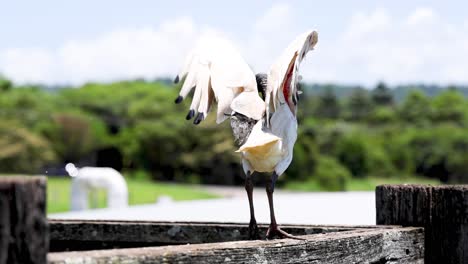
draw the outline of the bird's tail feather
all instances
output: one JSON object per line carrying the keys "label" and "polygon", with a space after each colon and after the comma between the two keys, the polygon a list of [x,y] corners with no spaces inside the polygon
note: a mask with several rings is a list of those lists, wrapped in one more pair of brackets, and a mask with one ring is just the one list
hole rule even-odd
{"label": "bird's tail feather", "polygon": [[247,140],[236,152],[250,151],[251,152],[263,151],[271,147],[271,146],[282,139],[273,134],[268,130],[264,130],[262,127],[263,120],[259,120],[253,128]]}

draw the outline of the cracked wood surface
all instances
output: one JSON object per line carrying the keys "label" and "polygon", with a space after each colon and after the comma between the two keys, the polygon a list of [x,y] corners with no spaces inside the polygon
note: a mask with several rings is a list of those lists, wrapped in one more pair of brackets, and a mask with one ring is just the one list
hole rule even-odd
{"label": "cracked wood surface", "polygon": [[[59,251],[69,251],[99,249],[141,247],[168,245],[209,243],[233,241],[248,240],[248,224],[231,223],[189,222],[168,222],[146,221],[103,221],[63,220],[49,220],[50,228],[50,251],[54,252]],[[328,226],[306,225],[282,225],[281,227],[288,232],[295,235],[303,235],[347,231],[362,228],[376,228],[376,226]],[[259,225],[261,239],[265,239],[265,235],[268,225],[263,225]],[[385,227],[381,226],[378,228],[394,228],[394,226]]]}
{"label": "cracked wood surface", "polygon": [[45,177],[16,177],[2,176],[0,179],[0,264],[9,263],[45,263],[48,250],[48,236],[47,221],[45,212],[46,194],[46,181]]}
{"label": "cracked wood surface", "polygon": [[376,187],[377,224],[390,225],[417,226],[425,228],[425,246],[426,250],[425,263],[444,263],[449,264],[464,263],[468,263],[468,185],[444,185],[440,186],[420,185],[384,185]]}
{"label": "cracked wood surface", "polygon": [[304,241],[288,239],[243,241],[152,247],[104,250],[73,252],[49,253],[48,260],[50,264],[75,263],[206,263],[225,263],[229,262],[236,263],[423,263],[424,249],[424,234],[422,228],[408,228],[396,227],[392,228],[358,228],[354,230],[307,235],[304,236]]}

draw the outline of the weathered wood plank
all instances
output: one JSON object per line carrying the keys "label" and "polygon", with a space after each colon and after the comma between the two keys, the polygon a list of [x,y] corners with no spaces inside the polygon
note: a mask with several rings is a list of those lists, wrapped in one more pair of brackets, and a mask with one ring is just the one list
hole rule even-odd
{"label": "weathered wood plank", "polygon": [[376,201],[377,217],[376,221],[378,225],[387,223],[405,226],[424,226],[425,224],[430,222],[430,210],[432,201],[431,196],[432,188],[424,185],[381,185],[376,188]]}
{"label": "weathered wood plank", "polygon": [[48,236],[47,221],[45,212],[46,194],[46,179],[43,177],[8,177],[4,176],[0,178],[0,264],[7,263],[46,263],[46,257],[48,250]]}
{"label": "weathered wood plank", "polygon": [[107,250],[58,253],[49,253],[48,260],[50,264],[79,263],[165,263],[301,263],[423,263],[424,247],[423,228],[406,228],[380,229],[363,229],[355,231],[345,231],[341,232],[310,235],[304,236],[307,240],[303,241],[288,239],[264,241],[244,241],[189,245]]}
{"label": "weathered wood plank", "polygon": [[[50,252],[118,248],[139,247],[158,246],[163,245],[192,244],[248,240],[248,225],[236,223],[180,222],[125,221],[90,221],[68,220],[49,220],[50,228]],[[375,226],[336,226],[292,225],[283,225],[282,228],[295,235],[303,235],[336,232],[353,230],[359,228],[375,228]],[[262,240],[269,225],[259,225]],[[386,228],[395,228],[393,226]]]}
{"label": "weathered wood plank", "polygon": [[440,260],[447,264],[456,263],[468,263],[468,186],[445,186],[442,188],[433,188],[432,194],[431,224],[429,230],[430,238],[427,238],[431,243],[429,248],[434,249],[429,256],[434,261],[428,263],[441,263]]}
{"label": "weathered wood plank", "polygon": [[377,220],[377,224],[391,225],[418,226],[425,228],[425,241],[426,254],[425,259],[426,263],[468,263],[468,185],[462,185],[430,186],[419,185],[385,185],[377,187],[376,192]]}

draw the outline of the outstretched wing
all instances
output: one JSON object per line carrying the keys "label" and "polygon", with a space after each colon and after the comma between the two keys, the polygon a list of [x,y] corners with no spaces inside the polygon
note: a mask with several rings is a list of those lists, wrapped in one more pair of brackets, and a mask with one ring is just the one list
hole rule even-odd
{"label": "outstretched wing", "polygon": [[308,52],[314,48],[318,40],[318,33],[315,31],[309,31],[302,34],[293,41],[276,61],[272,66],[269,72],[265,102],[266,102],[266,108],[267,120],[269,120],[269,114],[274,112],[278,109],[280,105],[287,104],[295,117],[297,109],[297,84],[299,81],[299,75],[298,73],[300,64]]}
{"label": "outstretched wing", "polygon": [[[254,127],[246,143],[238,149],[243,153],[243,168],[246,173],[258,170],[256,162],[251,162],[250,156],[259,155],[264,164],[266,160],[270,166],[267,170],[274,170],[279,176],[283,173],[291,163],[293,155],[293,149],[297,136],[297,121],[296,117],[297,105],[297,91],[296,87],[299,80],[298,72],[300,64],[306,55],[308,51],[313,49],[318,39],[318,34],[314,31],[310,31],[301,35],[292,42],[270,69],[268,76],[265,102],[266,106],[266,123],[268,128],[258,125],[261,121]],[[278,146],[282,155],[280,159],[275,159]]]}
{"label": "outstretched wing", "polygon": [[193,50],[189,54],[181,71],[175,80],[176,84],[179,80],[183,80],[183,84],[178,97],[175,102],[179,103],[186,98],[192,89],[195,89],[187,120],[192,118],[198,113],[193,124],[198,124],[205,119],[215,100],[217,103],[217,123],[221,123],[234,111],[256,120],[260,120],[264,114],[265,108],[264,103],[258,94],[257,86],[255,76],[250,68],[237,51],[230,43],[223,39],[219,38],[211,38],[199,42]]}

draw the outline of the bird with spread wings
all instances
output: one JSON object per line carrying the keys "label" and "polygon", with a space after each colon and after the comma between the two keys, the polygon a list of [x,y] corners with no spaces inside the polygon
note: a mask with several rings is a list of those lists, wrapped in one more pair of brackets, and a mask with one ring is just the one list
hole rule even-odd
{"label": "bird with spread wings", "polygon": [[299,36],[292,42],[271,67],[268,74],[254,74],[248,65],[237,51],[228,41],[221,39],[202,41],[191,51],[186,60],[181,71],[175,79],[175,83],[183,81],[179,96],[175,99],[176,104],[182,102],[194,88],[193,97],[189,111],[186,117],[187,121],[194,118],[194,124],[198,124],[204,120],[214,103],[217,102],[217,115],[216,122],[220,123],[230,118],[233,135],[239,147],[243,169],[245,173],[245,188],[249,199],[250,213],[249,236],[253,239],[258,237],[258,229],[254,213],[252,192],[253,188],[252,175],[255,171],[260,172],[272,172],[271,181],[267,182],[266,191],[268,197],[271,221],[266,236],[267,238],[280,237],[297,238],[280,229],[277,224],[274,212],[273,199],[273,193],[278,177],[285,172],[292,160],[294,144],[297,138],[297,105],[299,92],[297,88],[300,77],[298,73],[300,64],[308,52],[313,49],[319,39],[316,31],[307,31]]}

